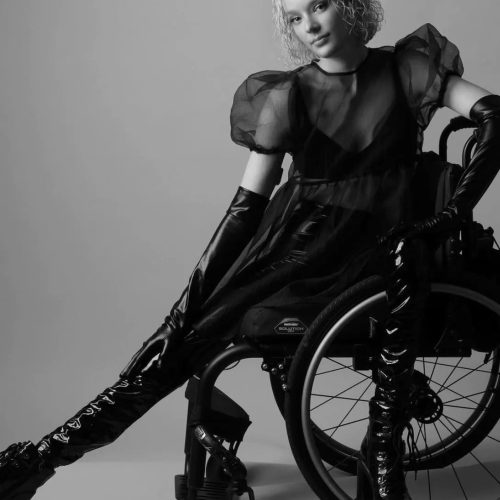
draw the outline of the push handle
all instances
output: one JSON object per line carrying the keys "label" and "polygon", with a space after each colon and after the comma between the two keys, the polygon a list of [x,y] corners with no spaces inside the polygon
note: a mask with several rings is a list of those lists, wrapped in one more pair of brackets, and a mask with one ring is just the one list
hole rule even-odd
{"label": "push handle", "polygon": [[475,128],[476,124],[471,120],[467,118],[462,116],[457,116],[459,117],[452,118],[447,126],[443,130],[440,137],[439,142],[439,155],[443,161],[447,161],[447,145],[449,137],[452,133],[461,130],[471,128]]}

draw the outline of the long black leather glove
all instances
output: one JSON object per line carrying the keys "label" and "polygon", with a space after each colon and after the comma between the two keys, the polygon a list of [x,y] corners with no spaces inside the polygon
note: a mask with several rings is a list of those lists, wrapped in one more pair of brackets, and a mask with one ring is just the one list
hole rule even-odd
{"label": "long black leather glove", "polygon": [[479,99],[471,108],[470,117],[477,125],[476,149],[468,167],[460,179],[454,194],[444,209],[435,215],[413,224],[396,226],[378,241],[382,243],[399,238],[409,238],[420,235],[425,236],[449,235],[456,230],[478,202],[492,182],[500,167],[500,96],[494,95],[488,95]]}
{"label": "long black leather glove", "polygon": [[248,190],[240,186],[225,215],[191,275],[187,286],[160,328],[146,341],[119,376],[126,379],[145,371],[144,370],[155,356],[159,355],[156,361],[156,368],[161,369],[168,348],[183,340],[183,336],[187,335],[187,329],[198,313],[203,303],[214,290],[221,279],[241,253],[256,231],[268,202],[268,198]]}

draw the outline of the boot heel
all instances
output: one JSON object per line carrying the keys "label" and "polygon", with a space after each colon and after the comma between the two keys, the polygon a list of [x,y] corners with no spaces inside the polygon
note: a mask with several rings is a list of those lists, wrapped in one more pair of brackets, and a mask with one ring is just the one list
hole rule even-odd
{"label": "boot heel", "polygon": [[362,459],[357,460],[357,489],[356,500],[374,500],[373,491],[374,491],[372,478],[368,468]]}

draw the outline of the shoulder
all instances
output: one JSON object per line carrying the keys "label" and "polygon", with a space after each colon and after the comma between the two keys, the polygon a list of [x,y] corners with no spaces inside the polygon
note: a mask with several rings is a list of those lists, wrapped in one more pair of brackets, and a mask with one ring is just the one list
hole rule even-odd
{"label": "shoulder", "polygon": [[442,106],[442,100],[446,86],[447,79],[452,75],[462,76],[464,70],[458,47],[431,24],[427,23],[417,29],[396,42],[394,46],[381,48],[394,54],[399,73],[401,84],[409,105],[422,128],[426,127],[438,107]]}
{"label": "shoulder", "polygon": [[297,76],[303,67],[300,67],[290,71],[266,70],[253,73],[246,77],[236,90],[234,96],[231,115],[238,114],[242,109],[246,113],[250,112],[257,115],[262,113],[267,114],[271,112],[277,116],[281,115],[283,111],[287,110],[290,104],[295,101],[298,80]]}
{"label": "shoulder", "polygon": [[302,67],[300,67],[290,71],[270,70],[264,70],[253,73],[246,77],[236,90],[236,95],[240,94],[244,94],[248,96],[257,96],[264,93],[277,92],[293,88],[297,81],[297,74],[301,71]]}
{"label": "shoulder", "polygon": [[458,70],[461,66],[459,51],[458,47],[435,27],[431,23],[426,23],[401,39],[396,42],[394,47],[394,51],[400,63],[407,66],[421,66],[427,63],[434,63],[438,66],[441,61],[446,61],[447,64],[455,66]]}
{"label": "shoulder", "polygon": [[392,46],[385,46],[379,47],[379,50],[394,53],[401,59],[407,59],[416,61],[420,61],[424,59],[428,59],[429,55],[439,51],[445,51],[458,52],[457,46],[438,30],[435,26],[430,23],[426,23],[418,28],[414,31],[400,39]]}
{"label": "shoulder", "polygon": [[418,28],[414,31],[397,41],[395,45],[396,49],[404,47],[412,48],[417,51],[426,50],[434,42],[441,43],[448,40],[435,26],[430,23],[426,23]]}
{"label": "shoulder", "polygon": [[266,70],[251,74],[240,84],[235,93],[230,115],[231,133],[232,140],[236,143],[247,147],[251,150],[263,153],[291,152],[298,145],[296,102],[297,76],[301,68],[289,71]]}

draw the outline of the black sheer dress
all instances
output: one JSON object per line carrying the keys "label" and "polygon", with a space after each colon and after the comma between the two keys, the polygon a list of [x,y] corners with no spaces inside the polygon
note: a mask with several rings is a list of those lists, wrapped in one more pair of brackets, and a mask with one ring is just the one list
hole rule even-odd
{"label": "black sheer dress", "polygon": [[[259,229],[242,256],[204,306],[203,313],[194,327],[201,335],[221,337],[219,325],[233,324],[248,335],[270,334],[269,330],[292,311],[305,327],[330,300],[356,281],[376,269],[377,254],[376,237],[398,223],[416,218],[419,193],[415,183],[424,131],[441,102],[447,76],[453,74],[461,76],[463,71],[458,49],[431,25],[426,24],[391,47],[370,48],[367,57],[356,70],[343,73],[327,73],[315,61],[292,71],[265,71],[250,75],[236,91],[231,114],[231,136],[234,142],[261,153],[287,152],[293,159],[286,183],[280,187],[270,202]],[[234,333],[234,328],[227,330],[228,339]]]}

